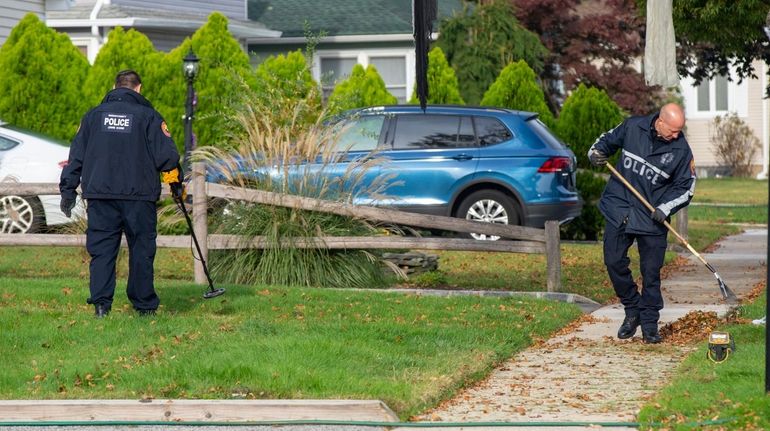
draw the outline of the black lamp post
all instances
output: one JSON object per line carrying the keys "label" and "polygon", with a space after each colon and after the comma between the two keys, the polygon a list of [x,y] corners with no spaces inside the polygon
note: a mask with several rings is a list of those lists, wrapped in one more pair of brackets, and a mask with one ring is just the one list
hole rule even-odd
{"label": "black lamp post", "polygon": [[195,96],[195,91],[193,85],[195,79],[199,71],[199,59],[190,47],[189,53],[183,59],[183,73],[187,82],[187,93],[185,105],[185,114],[183,118],[184,122],[184,139],[185,137],[183,171],[189,174],[190,170],[190,154],[194,147],[194,139],[192,127],[192,123],[194,114]]}

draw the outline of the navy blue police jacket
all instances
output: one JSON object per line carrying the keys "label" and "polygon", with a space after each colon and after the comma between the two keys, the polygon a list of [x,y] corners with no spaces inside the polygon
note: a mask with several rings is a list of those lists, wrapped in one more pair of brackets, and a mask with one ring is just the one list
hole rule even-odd
{"label": "navy blue police jacket", "polygon": [[[693,196],[696,181],[695,168],[692,152],[683,133],[668,143],[659,138],[653,126],[658,114],[646,116],[631,117],[613,129],[601,135],[589,149],[588,155],[597,150],[608,156],[622,151],[616,169],[650,204],[659,209],[668,217],[689,204]],[[665,234],[667,230],[663,224],[655,222],[651,217],[651,212],[612,174],[600,200],[598,207],[608,222],[620,228],[625,222],[625,231],[632,234],[655,235]]]}
{"label": "navy blue police jacket", "polygon": [[92,109],[83,117],[78,131],[71,144],[68,163],[62,171],[60,183],[60,192],[63,197],[75,199],[76,189],[82,182],[82,194],[85,199],[101,199],[155,201],[159,199],[161,189],[159,173],[177,168],[179,161],[179,154],[163,118],[142,95],[128,88],[118,88],[109,92],[98,106]]}

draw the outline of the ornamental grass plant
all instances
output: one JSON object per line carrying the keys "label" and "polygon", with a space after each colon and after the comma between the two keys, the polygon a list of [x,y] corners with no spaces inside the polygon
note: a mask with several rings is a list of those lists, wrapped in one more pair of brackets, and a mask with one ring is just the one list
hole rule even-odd
{"label": "ornamental grass plant", "polygon": [[[288,100],[279,93],[254,91],[245,85],[229,117],[233,131],[228,148],[208,147],[197,150],[195,157],[206,162],[209,179],[226,185],[352,204],[355,198],[376,199],[384,197],[389,180],[376,174],[385,160],[373,153],[364,158],[349,160],[346,152],[354,142],[344,137],[350,128],[342,121],[325,120],[324,113],[315,111],[317,95],[311,94],[300,100]],[[356,287],[382,286],[389,279],[383,262],[374,251],[340,251],[320,248],[306,248],[290,246],[300,239],[329,236],[372,236],[384,230],[365,221],[316,211],[231,200],[215,202],[213,233],[241,235],[245,244],[258,236],[268,243],[264,249],[245,248],[213,252],[210,257],[211,269],[219,279],[242,284],[258,283],[307,286]]]}

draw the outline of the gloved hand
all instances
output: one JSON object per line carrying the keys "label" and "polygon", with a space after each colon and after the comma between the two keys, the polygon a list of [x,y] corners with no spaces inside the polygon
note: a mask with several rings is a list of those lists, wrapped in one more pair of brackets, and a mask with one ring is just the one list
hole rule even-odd
{"label": "gloved hand", "polygon": [[74,207],[76,203],[76,200],[71,198],[66,197],[62,197],[61,200],[60,204],[60,208],[62,212],[67,218],[71,218],[71,212]]}
{"label": "gloved hand", "polygon": [[175,182],[169,183],[170,191],[172,195],[173,198],[178,199],[185,199],[186,195],[185,187],[184,187],[183,183],[176,181],[178,182]]}
{"label": "gloved hand", "polygon": [[603,165],[607,164],[608,159],[606,155],[600,151],[596,150],[592,151],[589,157],[590,163],[595,166],[603,166]]}
{"label": "gloved hand", "polygon": [[163,183],[169,184],[171,194],[175,199],[179,198],[183,199],[185,194],[184,187],[180,180],[180,168],[175,168],[169,171],[161,172],[161,179]]}
{"label": "gloved hand", "polygon": [[654,212],[651,215],[652,219],[661,224],[665,221],[666,221],[667,216],[663,213],[663,211],[658,208],[656,208]]}

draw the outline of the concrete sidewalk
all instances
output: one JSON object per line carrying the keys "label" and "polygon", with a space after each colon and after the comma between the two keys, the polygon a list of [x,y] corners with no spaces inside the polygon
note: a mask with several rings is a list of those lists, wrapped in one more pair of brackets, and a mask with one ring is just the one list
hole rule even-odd
{"label": "concrete sidewalk", "polygon": [[[419,418],[425,421],[464,422],[584,422],[622,423],[635,422],[637,414],[647,399],[666,383],[676,367],[692,349],[671,344],[646,345],[641,342],[640,330],[632,340],[617,340],[616,333],[625,315],[620,303],[603,307],[593,312],[586,322],[569,334],[555,337],[542,345],[533,347],[517,355],[497,369],[482,383],[461,393],[451,401]],[[729,309],[721,300],[717,282],[712,273],[695,257],[684,254],[689,264],[679,268],[662,281],[666,305],[661,314],[660,327],[677,320],[693,310],[714,311],[723,316]],[[765,265],[767,246],[767,229],[753,229],[720,241],[716,250],[703,256],[719,273],[728,286],[741,298],[765,277]],[[487,428],[497,430],[506,429],[525,430],[527,426]],[[460,429],[479,430],[486,428],[454,427],[433,429],[456,430]],[[564,428],[539,426],[530,428],[539,430]],[[602,429],[635,429],[619,426]],[[595,428],[568,427],[574,430]],[[398,428],[405,431],[412,428]]]}

